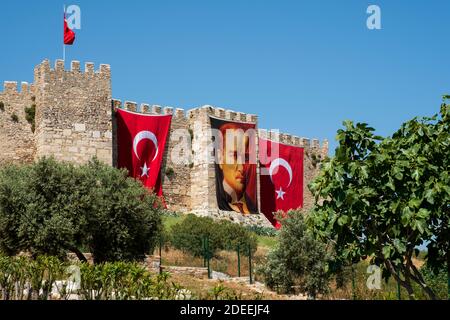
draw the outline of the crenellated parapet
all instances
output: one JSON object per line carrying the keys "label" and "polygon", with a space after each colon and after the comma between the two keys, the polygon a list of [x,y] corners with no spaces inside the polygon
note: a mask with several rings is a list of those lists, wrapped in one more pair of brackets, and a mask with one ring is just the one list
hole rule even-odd
{"label": "crenellated parapet", "polygon": [[50,83],[57,80],[63,80],[67,81],[71,78],[78,81],[85,81],[89,82],[96,81],[110,81],[111,75],[110,65],[106,64],[100,64],[99,68],[95,71],[95,64],[91,62],[86,62],[84,65],[84,70],[81,70],[80,63],[79,61],[72,61],[70,70],[65,70],[65,62],[62,60],[56,60],[52,69],[49,60],[44,60],[42,63],[35,67],[34,72],[36,83]]}
{"label": "crenellated parapet", "polygon": [[143,103],[139,104],[135,102],[130,101],[126,101],[122,103],[122,101],[117,99],[112,99],[112,105],[114,110],[121,109],[133,112],[152,115],[172,115],[174,120],[187,121],[189,117],[187,117],[184,109],[180,108],[168,107],[170,106],[163,107],[159,105],[152,105],[147,103]]}
{"label": "crenellated parapet", "polygon": [[193,119],[202,115],[212,116],[220,119],[232,121],[253,123],[257,123],[257,116],[253,114],[249,114],[241,112],[238,112],[228,109],[214,107],[210,105],[204,105],[204,106],[188,110],[187,116],[189,119]]}
{"label": "crenellated parapet", "polygon": [[34,92],[34,85],[27,82],[23,82],[23,80],[19,85],[17,81],[4,81],[4,85],[3,86],[4,90],[0,93],[0,95],[15,95],[27,98]]}
{"label": "crenellated parapet", "polygon": [[259,137],[269,140],[284,144],[300,147],[315,153],[321,155],[321,158],[325,158],[328,154],[329,150],[328,140],[324,139],[321,144],[319,139],[312,139],[307,138],[280,132],[276,130],[259,129],[258,131]]}

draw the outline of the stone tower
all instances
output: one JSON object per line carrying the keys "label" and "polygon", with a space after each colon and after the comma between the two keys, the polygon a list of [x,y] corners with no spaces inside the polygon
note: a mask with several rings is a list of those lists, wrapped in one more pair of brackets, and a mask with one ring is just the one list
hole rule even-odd
{"label": "stone tower", "polygon": [[49,60],[44,61],[34,69],[34,92],[36,104],[36,158],[53,155],[56,159],[80,163],[85,163],[94,156],[106,163],[112,165],[112,138],[111,75],[109,65],[101,65],[99,70],[95,72],[93,63],[86,63],[84,71],[80,70],[80,62],[72,61],[70,70],[64,70],[64,61],[57,59],[54,69],[50,68]]}

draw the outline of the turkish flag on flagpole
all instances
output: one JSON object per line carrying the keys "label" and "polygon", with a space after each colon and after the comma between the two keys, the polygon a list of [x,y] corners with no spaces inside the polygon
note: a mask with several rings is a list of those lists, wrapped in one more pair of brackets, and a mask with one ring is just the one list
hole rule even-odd
{"label": "turkish flag on flagpole", "polygon": [[145,187],[154,190],[155,193],[162,198],[163,194],[161,176],[161,167],[172,117],[171,115],[164,115],[160,116],[140,114],[118,109],[116,114],[117,122],[118,162],[118,168],[127,168],[130,176],[142,182]]}
{"label": "turkish flag on flagpole", "polygon": [[67,23],[65,11],[64,12],[64,45],[71,45],[74,43],[75,39],[75,33],[68,27],[68,23]]}
{"label": "turkish flag on flagpole", "polygon": [[286,212],[292,209],[297,209],[303,206],[303,167],[304,149],[300,147],[291,146],[259,138],[259,157],[261,164],[260,184],[261,204],[261,211],[278,230],[281,226],[280,222],[275,219],[274,214],[278,211]]}

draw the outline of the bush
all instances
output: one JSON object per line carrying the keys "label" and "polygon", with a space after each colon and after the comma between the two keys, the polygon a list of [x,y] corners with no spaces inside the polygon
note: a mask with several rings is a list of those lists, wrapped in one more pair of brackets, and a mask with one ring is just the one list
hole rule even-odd
{"label": "bush", "polygon": [[304,213],[301,210],[297,211],[290,211],[285,219],[282,219],[283,223],[279,238],[279,243],[275,249],[270,252],[266,264],[259,271],[265,280],[266,285],[280,292],[288,293],[294,292],[296,287],[302,292],[306,292],[310,297],[315,297],[319,294],[327,293],[329,290],[328,282],[329,282],[328,264],[330,257],[324,244],[315,240],[311,233],[307,229],[304,219]]}
{"label": "bush", "polygon": [[19,121],[19,119],[17,115],[17,114],[13,113],[11,116],[11,120],[16,123],[20,122]]}
{"label": "bush", "polygon": [[266,227],[254,225],[250,226],[247,226],[246,229],[260,236],[264,236],[273,237],[277,236],[279,233],[279,231],[272,227]]}
{"label": "bush", "polygon": [[0,103],[0,111],[4,111],[5,110],[5,106],[3,102],[1,100]]}
{"label": "bush", "polygon": [[173,226],[171,230],[171,242],[174,247],[197,256],[204,256],[203,241],[204,237],[208,237],[209,243],[210,254],[215,255],[220,250],[236,250],[239,245],[243,254],[248,256],[248,247],[249,245],[253,254],[256,251],[257,245],[256,237],[252,234],[243,226],[227,221],[214,221],[213,219],[205,217],[200,217],[190,214],[181,222]]}
{"label": "bush", "polygon": [[25,107],[24,111],[25,111],[26,116],[25,117],[27,121],[31,126],[32,131],[34,134],[35,128],[35,119],[36,105],[33,104],[31,107]]}
{"label": "bush", "polygon": [[168,178],[170,179],[174,177],[175,173],[174,169],[172,167],[168,167],[165,172]]}
{"label": "bush", "polygon": [[80,266],[81,276],[81,284],[80,293],[83,299],[88,300],[116,300],[167,299],[175,299],[178,293],[182,288],[172,283],[168,282],[169,276],[168,272],[157,275],[153,275],[140,265],[133,263],[115,262],[96,265],[91,265],[84,263]]}
{"label": "bush", "polygon": [[156,196],[152,194],[138,182],[128,177],[125,171],[116,169],[94,160],[85,165],[78,166],[45,158],[34,164],[18,166],[12,165],[0,169],[0,251],[8,255],[14,255],[21,251],[28,251],[34,256],[46,254],[64,258],[68,251],[75,253],[81,260],[86,260],[80,249],[85,248],[92,252],[95,262],[141,259],[156,246],[158,234],[161,229],[161,210],[156,204]]}

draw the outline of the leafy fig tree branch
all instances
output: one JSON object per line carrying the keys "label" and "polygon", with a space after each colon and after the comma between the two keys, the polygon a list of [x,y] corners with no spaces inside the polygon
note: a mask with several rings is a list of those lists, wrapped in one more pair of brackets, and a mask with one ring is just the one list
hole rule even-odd
{"label": "leafy fig tree branch", "polygon": [[450,172],[449,168],[450,150],[450,105],[445,103],[450,97],[445,96],[438,115],[430,118],[415,118],[405,123],[390,137],[384,138],[374,135],[374,129],[363,123],[344,122],[345,129],[339,130],[337,136],[338,144],[335,157],[325,162],[319,175],[309,186],[315,197],[316,203],[308,221],[318,238],[334,243],[339,264],[354,263],[369,257],[373,263],[381,267],[385,278],[393,276],[396,281],[407,290],[410,297],[414,297],[413,283],[417,284],[429,298],[436,299],[435,294],[425,281],[419,269],[413,264],[413,257],[419,253],[418,246],[427,245],[427,264],[437,269],[449,264],[450,218]]}

